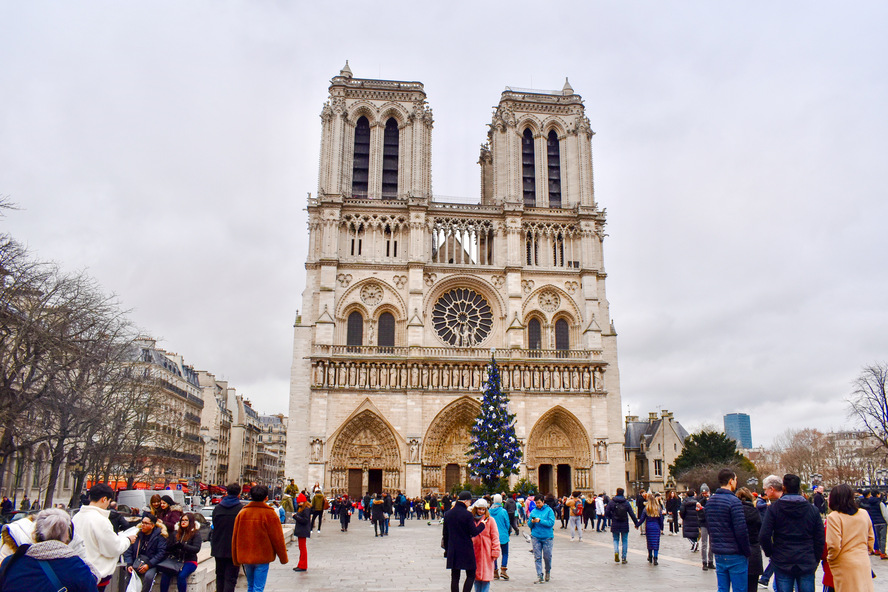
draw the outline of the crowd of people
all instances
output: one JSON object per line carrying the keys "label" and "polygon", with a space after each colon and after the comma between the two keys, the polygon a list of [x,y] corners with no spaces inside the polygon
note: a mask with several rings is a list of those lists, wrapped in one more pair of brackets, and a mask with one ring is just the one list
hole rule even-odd
{"label": "crowd of people", "polygon": [[[715,570],[719,591],[750,591],[771,585],[776,592],[814,592],[817,567],[823,566],[823,591],[858,592],[874,591],[870,556],[886,559],[888,512],[884,493],[854,490],[846,484],[835,485],[826,497],[821,486],[805,496],[798,475],[766,476],[761,495],[738,485],[736,475],[727,468],[718,474],[718,487],[714,492],[705,484],[684,494],[640,492],[630,500],[619,487],[612,498],[605,493],[587,496],[575,490],[570,496],[498,494],[475,498],[467,490],[457,495],[407,497],[402,492],[366,494],[356,500],[344,495],[328,498],[317,483],[310,492],[289,486],[282,501],[268,502],[268,489],[260,485],[249,490],[249,503],[243,503],[240,485],[232,484],[213,511],[209,545],[215,562],[217,592],[233,592],[241,568],[246,576],[248,592],[262,592],[271,562],[288,563],[284,524],[292,522],[299,549],[298,573],[308,570],[306,542],[314,532],[320,534],[326,514],[347,534],[352,517],[372,523],[375,537],[388,536],[392,517],[403,527],[407,519],[443,524],[441,544],[451,576],[451,591],[487,592],[493,580],[509,581],[510,536],[522,534],[531,547],[538,585],[551,581],[554,532],[557,527],[567,530],[571,541],[582,541],[584,532],[612,533],[615,563],[626,566],[629,534],[634,526],[645,538],[648,564],[658,567],[661,536],[682,536],[689,541],[688,553],[699,553],[703,571]],[[195,571],[202,540],[200,524],[204,517],[184,511],[170,496],[155,494],[141,511],[135,529],[114,506],[114,491],[103,483],[89,489],[88,502],[72,517],[62,508],[52,508],[3,526],[0,550],[0,589],[16,592],[65,588],[71,592],[105,590],[122,557],[129,580],[127,592],[149,591],[157,579],[163,592],[175,581],[179,592],[186,592],[188,577]]]}

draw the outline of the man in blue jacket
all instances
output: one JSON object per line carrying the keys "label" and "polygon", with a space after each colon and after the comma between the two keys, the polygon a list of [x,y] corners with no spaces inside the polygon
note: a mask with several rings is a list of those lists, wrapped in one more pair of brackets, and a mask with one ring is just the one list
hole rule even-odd
{"label": "man in blue jacket", "polygon": [[724,468],[718,474],[719,488],[709,499],[706,506],[706,516],[717,573],[718,592],[747,592],[748,584],[748,558],[750,554],[750,545],[746,522],[741,502],[734,493],[737,485],[737,478],[732,470]]}
{"label": "man in blue jacket", "polygon": [[775,570],[775,581],[778,592],[792,592],[796,586],[799,592],[815,592],[814,576],[822,554],[825,542],[824,526],[817,510],[800,493],[800,478],[792,473],[783,476],[783,496],[771,503],[762,525],[759,538],[761,546],[766,555],[770,557]]}
{"label": "man in blue jacket", "polygon": [[[532,547],[534,553],[535,565],[538,577],[538,583],[548,582],[550,578],[552,551],[554,534],[555,514],[551,507],[547,505],[542,496],[538,496],[535,501],[535,506],[529,515],[528,522],[530,526]],[[545,564],[545,574],[543,573],[542,564],[543,560]]]}

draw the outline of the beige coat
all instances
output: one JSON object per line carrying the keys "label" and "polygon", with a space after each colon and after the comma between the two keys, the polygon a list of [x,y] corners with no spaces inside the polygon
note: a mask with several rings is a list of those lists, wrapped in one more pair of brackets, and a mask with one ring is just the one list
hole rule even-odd
{"label": "beige coat", "polygon": [[827,516],[826,535],[827,560],[833,575],[836,592],[874,592],[869,553],[873,550],[874,534],[871,521],[867,512],[859,509],[854,515],[850,515],[834,511]]}

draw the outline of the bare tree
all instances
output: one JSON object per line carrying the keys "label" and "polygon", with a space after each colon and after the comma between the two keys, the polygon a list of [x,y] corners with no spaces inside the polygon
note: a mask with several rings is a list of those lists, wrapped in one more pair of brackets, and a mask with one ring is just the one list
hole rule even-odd
{"label": "bare tree", "polygon": [[788,429],[774,440],[774,445],[779,451],[780,464],[785,471],[799,475],[806,482],[810,482],[811,475],[816,473],[823,474],[825,469],[825,455],[827,444],[827,440],[824,434],[817,429],[809,428],[802,429]]}
{"label": "bare tree", "polygon": [[854,381],[854,390],[849,399],[851,410],[851,415],[856,418],[863,428],[879,443],[878,448],[883,453],[888,453],[888,397],[886,397],[886,380],[888,380],[888,364],[876,363],[863,368],[861,375]]}

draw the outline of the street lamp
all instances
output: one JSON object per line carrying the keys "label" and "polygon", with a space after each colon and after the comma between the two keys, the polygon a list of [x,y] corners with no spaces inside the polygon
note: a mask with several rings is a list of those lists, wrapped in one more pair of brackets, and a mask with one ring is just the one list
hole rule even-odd
{"label": "street lamp", "polygon": [[753,490],[757,490],[758,488],[759,479],[758,478],[753,476],[754,477],[750,477],[747,481],[747,486]]}

